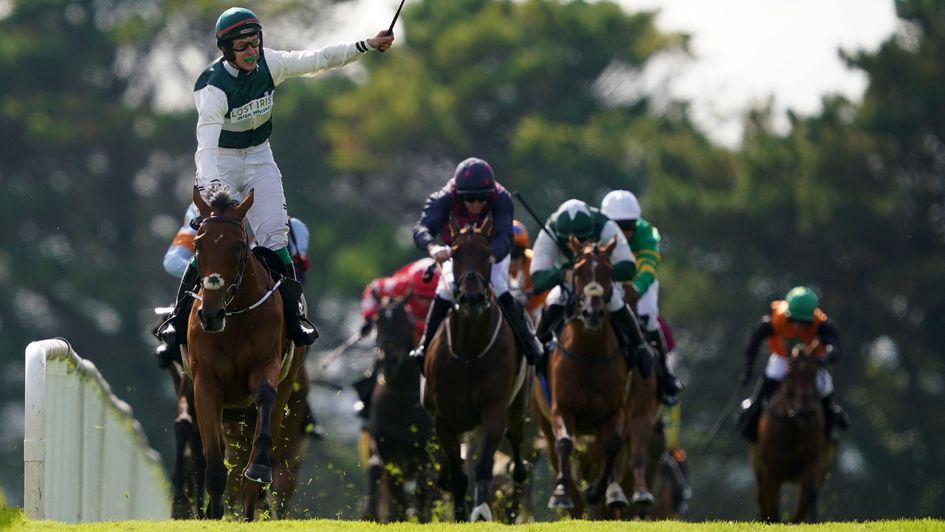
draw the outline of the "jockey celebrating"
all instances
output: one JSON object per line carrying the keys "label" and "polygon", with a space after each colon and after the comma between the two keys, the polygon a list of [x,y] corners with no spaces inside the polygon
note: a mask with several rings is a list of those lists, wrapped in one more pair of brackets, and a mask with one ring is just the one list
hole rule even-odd
{"label": "jockey celebrating", "polygon": [[[492,216],[491,253],[492,264],[490,283],[502,312],[513,331],[520,351],[531,363],[541,356],[541,346],[529,328],[522,308],[515,301],[509,290],[509,267],[513,236],[513,203],[510,195],[502,185],[497,182],[492,168],[485,160],[473,157],[461,162],[445,186],[428,197],[420,220],[413,229],[414,242],[419,249],[426,250],[442,267],[442,274],[427,318],[421,343],[411,354],[421,366],[428,346],[453,303],[454,282],[450,257],[451,236],[448,229],[449,219],[452,214],[462,227],[469,223],[481,224],[487,216]],[[446,245],[437,245],[434,238],[439,235]]]}
{"label": "jockey celebrating", "polygon": [[[753,442],[757,440],[757,427],[764,402],[771,398],[780,383],[786,377],[788,369],[788,357],[792,348],[799,343],[812,347],[817,340],[816,352],[823,366],[836,362],[841,356],[840,338],[836,326],[818,306],[818,298],[811,289],[799,286],[790,290],[784,300],[771,302],[769,313],[763,316],[760,324],[751,335],[746,351],[746,367],[741,382],[743,388],[751,381],[754,363],[761,343],[767,338],[771,352],[762,383],[753,397],[743,401],[738,426],[745,438]],[[821,367],[816,376],[816,384],[824,410],[826,433],[832,440],[836,439],[835,426],[846,429],[848,421],[843,410],[832,402],[834,390],[832,377],[825,367]]]}
{"label": "jockey celebrating", "polygon": [[422,337],[425,319],[436,292],[439,277],[439,273],[434,267],[431,272],[432,276],[424,281],[427,272],[435,263],[432,258],[427,257],[407,264],[389,277],[376,278],[364,287],[360,304],[362,317],[364,321],[361,330],[361,337],[368,336],[373,326],[382,297],[396,297],[409,296],[406,305],[408,313],[413,319],[415,327],[414,337],[417,342]]}
{"label": "jockey celebrating", "polygon": [[510,290],[517,301],[525,307],[528,314],[536,320],[543,306],[548,291],[535,293],[532,283],[530,268],[534,253],[530,246],[530,239],[526,228],[523,223],[517,220],[513,220],[513,227],[514,237],[509,270]]}
{"label": "jockey celebrating", "polygon": [[556,238],[556,243],[547,232],[542,231],[536,240],[530,271],[534,290],[552,289],[546,299],[547,306],[537,327],[537,334],[542,343],[547,343],[563,316],[569,301],[573,260],[568,247],[569,238],[573,236],[581,243],[599,242],[603,246],[616,237],[616,245],[611,254],[613,291],[607,306],[610,316],[624,349],[630,367],[637,365],[642,376],[647,377],[652,369],[652,350],[643,337],[636,319],[624,301],[622,282],[631,280],[636,269],[635,258],[623,234],[616,224],[596,209],[579,200],[572,199],[565,202],[550,216],[545,225]]}
{"label": "jockey celebrating", "polygon": [[[280,172],[274,160],[268,141],[272,128],[271,120],[275,87],[290,77],[308,76],[350,63],[372,48],[384,51],[393,43],[393,36],[384,31],[367,40],[330,46],[314,51],[281,51],[263,48],[262,26],[255,14],[247,8],[232,7],[220,14],[215,26],[216,44],[223,54],[205,69],[196,82],[193,95],[197,110],[196,188],[206,196],[211,185],[221,183],[241,196],[255,189],[255,202],[246,215],[260,245],[272,249],[291,272],[292,259],[288,251],[288,219]],[[300,309],[301,287],[296,280],[288,278],[278,287],[283,300],[289,339],[297,344],[312,344],[318,332]],[[176,332],[185,329],[187,316],[178,318],[186,292],[196,285],[196,265],[191,263],[184,275],[174,315],[159,330],[159,336],[166,341],[175,339]]]}
{"label": "jockey celebrating", "polygon": [[635,309],[640,321],[646,340],[657,347],[659,369],[658,376],[658,393],[662,401],[667,405],[673,405],[678,401],[677,394],[683,388],[680,382],[671,372],[667,362],[668,349],[659,321],[658,299],[660,285],[656,275],[661,258],[660,247],[660,235],[657,228],[641,217],[641,207],[635,195],[627,190],[613,190],[604,197],[601,206],[601,212],[616,223],[626,238],[634,255],[638,260],[636,272],[631,280],[624,284],[624,297],[629,306]]}

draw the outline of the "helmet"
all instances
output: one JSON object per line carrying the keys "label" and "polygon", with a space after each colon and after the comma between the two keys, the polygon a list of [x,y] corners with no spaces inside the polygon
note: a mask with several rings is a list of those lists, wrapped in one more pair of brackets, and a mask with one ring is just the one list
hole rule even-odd
{"label": "helmet", "polygon": [[513,220],[513,230],[514,238],[513,245],[517,247],[526,248],[530,247],[530,239],[526,228],[524,224],[517,220]]}
{"label": "helmet", "polygon": [[575,199],[571,199],[562,204],[556,212],[555,230],[558,238],[566,238],[572,234],[579,239],[584,240],[592,237],[594,232],[594,222],[592,214],[585,202]]}
{"label": "helmet", "polygon": [[239,7],[231,7],[223,12],[219,17],[215,26],[215,35],[219,46],[225,41],[234,39],[243,36],[261,32],[262,27],[258,19],[254,13],[248,9]]}
{"label": "helmet", "polygon": [[436,292],[438,281],[438,272],[434,269],[434,275],[428,280],[424,282],[424,278],[427,268],[423,268],[415,268],[410,277],[410,284],[412,294],[420,297],[433,298]]}
{"label": "helmet", "polygon": [[495,175],[489,163],[482,159],[474,157],[470,157],[463,161],[457,166],[453,176],[455,191],[460,194],[464,193],[487,192],[492,192],[495,188]]}
{"label": "helmet", "polygon": [[634,220],[639,219],[641,212],[641,208],[635,195],[629,191],[623,190],[614,190],[607,194],[603,199],[601,206],[601,212],[613,221]]}
{"label": "helmet", "polygon": [[789,319],[800,321],[813,321],[815,311],[818,307],[818,298],[812,290],[806,287],[799,286],[790,290],[785,297],[788,307],[786,315]]}

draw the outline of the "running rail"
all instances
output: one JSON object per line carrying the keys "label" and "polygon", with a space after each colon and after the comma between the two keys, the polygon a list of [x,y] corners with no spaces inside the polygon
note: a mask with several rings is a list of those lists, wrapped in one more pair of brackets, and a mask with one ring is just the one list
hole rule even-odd
{"label": "running rail", "polygon": [[78,356],[66,340],[48,339],[29,343],[25,352],[24,500],[25,512],[29,518],[62,521],[71,523],[136,519],[168,519],[170,515],[170,492],[159,454],[149,447],[145,434],[128,404],[117,398],[94,365]]}

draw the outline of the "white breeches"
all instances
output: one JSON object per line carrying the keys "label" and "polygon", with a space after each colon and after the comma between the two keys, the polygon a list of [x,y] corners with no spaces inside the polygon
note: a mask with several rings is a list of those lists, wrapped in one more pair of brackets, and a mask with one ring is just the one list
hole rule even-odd
{"label": "white breeches", "polygon": [[[612,313],[618,311],[624,304],[624,295],[622,283],[613,282],[613,291],[611,297],[607,302],[607,310]],[[566,292],[559,285],[551,289],[545,301],[545,305],[557,305],[564,306],[568,304]]]}
{"label": "white breeches", "polygon": [[217,182],[224,184],[241,201],[252,188],[254,192],[254,202],[247,214],[247,219],[259,245],[275,250],[288,247],[288,219],[281,173],[274,160],[268,141],[260,145],[245,149],[218,148],[217,160],[219,177],[211,180],[201,176],[197,176],[196,183],[207,201],[211,199],[206,196],[208,187]]}
{"label": "white breeches", "polygon": [[636,310],[639,317],[646,317],[646,321],[643,324],[646,331],[655,331],[660,328],[659,321],[658,299],[659,297],[659,281],[655,279],[638,300]]}
{"label": "white breeches", "polygon": [[[502,261],[492,264],[490,279],[492,289],[495,296],[498,297],[509,291],[509,273],[510,255],[507,255]],[[453,272],[453,260],[447,260],[440,265],[442,269],[435,296],[453,302],[453,293],[456,287]]]}
{"label": "white breeches", "polygon": [[[788,357],[772,354],[769,357],[765,372],[765,376],[779,382],[784,380],[788,371]],[[824,367],[818,369],[816,376],[816,387],[821,398],[827,397],[834,392],[832,377]]]}

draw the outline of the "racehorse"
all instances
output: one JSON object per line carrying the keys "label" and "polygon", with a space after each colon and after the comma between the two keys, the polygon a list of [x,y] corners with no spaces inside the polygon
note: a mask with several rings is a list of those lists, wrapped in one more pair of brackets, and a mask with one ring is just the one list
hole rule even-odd
{"label": "racehorse", "polygon": [[440,486],[449,488],[453,498],[454,518],[460,521],[467,520],[466,505],[467,477],[464,471],[460,450],[460,436],[479,426],[482,440],[475,471],[474,507],[469,520],[492,520],[491,502],[494,453],[504,433],[508,437],[512,452],[514,482],[525,482],[527,472],[521,456],[521,445],[524,435],[524,412],[527,402],[527,387],[524,382],[530,370],[518,352],[512,330],[504,318],[489,285],[492,263],[490,256],[491,216],[487,216],[480,226],[470,225],[460,228],[452,215],[448,224],[452,237],[451,253],[455,287],[453,295],[456,302],[430,343],[424,362],[425,379],[422,383],[422,403],[432,416],[436,435],[445,459],[440,472]]}
{"label": "racehorse", "polygon": [[779,509],[780,486],[783,482],[797,482],[801,488],[791,522],[801,522],[806,518],[811,522],[816,522],[818,493],[828,472],[833,450],[825,430],[824,413],[816,385],[816,377],[819,366],[816,347],[799,344],[793,347],[789,358],[787,376],[770,400],[759,421],[757,441],[752,448],[753,466],[757,483],[757,493],[761,519],[768,522],[780,520]]}
{"label": "racehorse", "polygon": [[[539,382],[535,387],[534,398],[540,412],[539,423],[548,443],[549,459],[557,471],[553,492],[548,504],[551,509],[567,509],[574,519],[584,516],[584,507],[572,472],[571,461],[575,435],[593,434],[604,453],[603,466],[596,481],[591,484],[586,493],[588,503],[594,505],[604,501],[612,510],[629,505],[620,483],[621,469],[618,459],[626,439],[626,428],[631,419],[628,404],[630,381],[629,367],[607,313],[606,304],[613,292],[612,267],[609,256],[616,245],[615,238],[602,247],[596,243],[583,246],[572,236],[570,246],[576,261],[573,268],[574,306],[565,322],[548,362],[547,376],[551,402],[546,401]],[[645,491],[645,479],[639,481]]]}
{"label": "racehorse", "polygon": [[370,442],[367,514],[368,519],[384,522],[406,520],[408,504],[404,483],[411,480],[416,484],[414,507],[421,523],[429,522],[432,515],[433,482],[435,478],[430,449],[433,428],[430,417],[420,404],[420,372],[417,364],[407,355],[415,344],[413,319],[406,309],[408,298],[382,298],[376,318],[377,383],[371,394],[371,406],[367,426]]}
{"label": "racehorse", "polygon": [[223,517],[223,495],[227,479],[221,418],[223,408],[244,408],[255,402],[257,417],[249,462],[244,470],[243,494],[244,520],[253,520],[261,486],[272,482],[271,452],[282,425],[283,411],[295,380],[301,357],[295,357],[287,337],[282,302],[277,282],[262,261],[251,253],[243,221],[255,198],[252,189],[241,203],[234,202],[226,192],[218,192],[208,205],[195,187],[193,197],[201,218],[194,242],[200,285],[189,319],[187,348],[184,353],[194,384],[194,405],[207,463],[206,481],[209,500],[207,518],[219,519]]}

